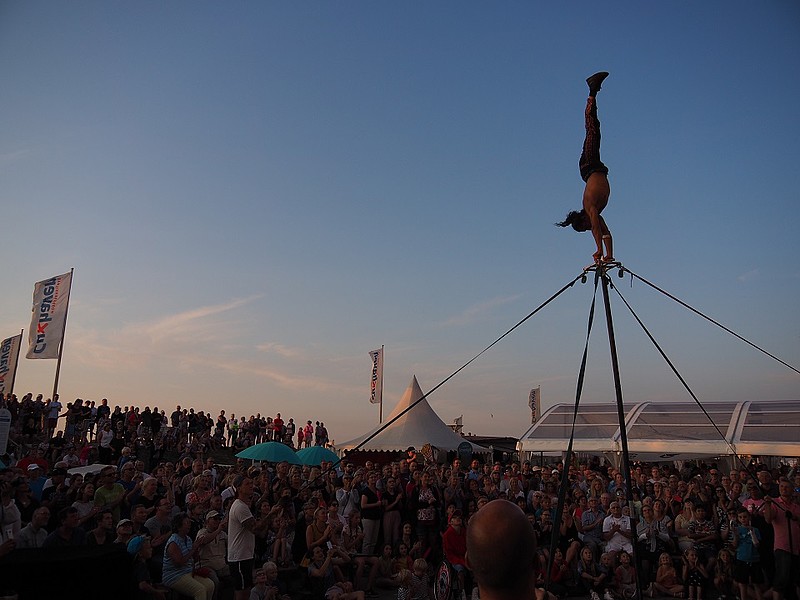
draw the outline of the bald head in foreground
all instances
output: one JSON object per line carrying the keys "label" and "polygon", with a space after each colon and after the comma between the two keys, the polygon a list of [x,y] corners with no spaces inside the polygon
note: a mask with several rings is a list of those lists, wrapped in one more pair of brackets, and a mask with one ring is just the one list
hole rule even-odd
{"label": "bald head in foreground", "polygon": [[466,561],[479,587],[481,600],[523,600],[536,598],[535,588],[536,539],[532,526],[520,508],[507,500],[498,499],[487,503],[470,519],[467,532],[467,544]]}

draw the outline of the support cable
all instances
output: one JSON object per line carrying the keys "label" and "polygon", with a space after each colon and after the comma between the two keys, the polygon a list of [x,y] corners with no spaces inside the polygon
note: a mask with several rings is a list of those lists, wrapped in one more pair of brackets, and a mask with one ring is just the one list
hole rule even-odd
{"label": "support cable", "polygon": [[759,351],[799,374],[800,374],[800,369],[793,366],[728,328],[712,318],[708,316],[659,287],[633,272],[625,266],[625,271],[627,271],[634,277],[640,280],[644,283],[703,318]]}
{"label": "support cable", "polygon": [[648,329],[616,286],[612,284],[612,288],[623,302],[656,349],[681,383],[691,397],[706,417],[708,421],[726,444],[742,467],[758,482],[759,488],[761,485],[752,469],[744,461],[731,443],[713,420],[681,374]]}
{"label": "support cable", "polygon": [[[400,418],[411,410],[455,376],[510,334],[568,289],[585,275],[582,274],[577,276],[541,304],[467,362],[460,367],[423,395],[394,417],[385,423],[374,432],[355,447],[346,452],[354,452],[373,439]],[[331,469],[341,462],[344,456],[332,465]]]}
{"label": "support cable", "polygon": [[582,394],[588,355],[589,342],[593,324],[599,275],[599,271],[595,271],[593,297],[589,314],[586,337],[576,388],[576,398],[573,413],[571,432],[564,461],[564,468],[562,473],[555,513],[552,520],[553,531],[552,532],[545,578],[545,590],[549,586],[551,576],[554,553],[559,541],[562,514],[568,486],[569,465],[572,458],[576,424],[580,401]]}

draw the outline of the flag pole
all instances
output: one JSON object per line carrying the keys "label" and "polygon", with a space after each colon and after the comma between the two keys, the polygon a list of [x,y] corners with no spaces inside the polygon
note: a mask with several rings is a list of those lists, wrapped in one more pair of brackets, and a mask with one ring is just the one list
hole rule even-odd
{"label": "flag pole", "polygon": [[17,355],[16,360],[16,366],[11,380],[10,389],[9,393],[13,395],[16,376],[19,366],[19,357],[24,339],[24,329],[22,329],[20,335],[20,341],[18,347]]}
{"label": "flag pole", "polygon": [[64,320],[62,328],[62,332],[58,355],[53,388],[53,393],[51,397],[54,401],[56,399],[58,387],[62,357],[64,347],[65,335],[67,321],[69,306],[69,300],[72,295],[72,285],[74,272],[74,268],[71,268],[70,273],[70,291],[64,315]]}

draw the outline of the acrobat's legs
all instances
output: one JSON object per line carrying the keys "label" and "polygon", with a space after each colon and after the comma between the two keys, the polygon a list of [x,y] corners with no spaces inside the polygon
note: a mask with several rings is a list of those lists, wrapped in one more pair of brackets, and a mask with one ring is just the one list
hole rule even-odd
{"label": "acrobat's legs", "polygon": [[600,144],[601,140],[600,123],[597,114],[596,98],[590,95],[587,99],[585,111],[585,137],[579,163],[581,178],[586,182],[592,173],[597,172],[608,174],[608,168],[604,165],[600,159]]}

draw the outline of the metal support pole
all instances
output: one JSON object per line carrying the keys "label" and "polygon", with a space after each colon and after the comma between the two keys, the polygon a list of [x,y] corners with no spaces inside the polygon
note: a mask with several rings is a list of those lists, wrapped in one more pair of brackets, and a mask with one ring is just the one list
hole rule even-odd
{"label": "metal support pole", "polygon": [[613,375],[614,379],[622,452],[622,465],[624,480],[626,484],[626,498],[631,511],[630,517],[632,533],[631,543],[633,551],[633,562],[635,566],[638,597],[642,598],[641,564],[638,557],[637,546],[637,519],[633,513],[632,492],[633,480],[632,482],[629,457],[626,426],[618,359],[614,332],[612,315],[608,290],[609,284],[608,269],[614,266],[597,265],[596,269],[600,270],[607,325]]}

